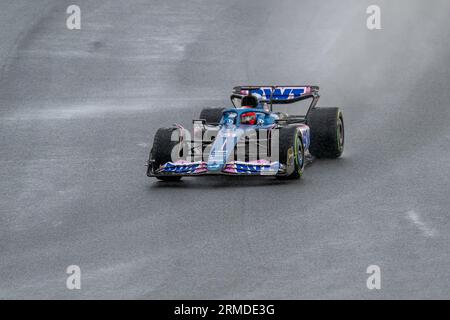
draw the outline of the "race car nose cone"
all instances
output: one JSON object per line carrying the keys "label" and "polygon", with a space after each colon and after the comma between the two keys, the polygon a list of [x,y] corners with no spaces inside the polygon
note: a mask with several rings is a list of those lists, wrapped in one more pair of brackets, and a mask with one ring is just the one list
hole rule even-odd
{"label": "race car nose cone", "polygon": [[208,169],[208,171],[220,171],[222,167],[222,165],[216,162],[211,162],[213,163],[208,163],[207,167]]}

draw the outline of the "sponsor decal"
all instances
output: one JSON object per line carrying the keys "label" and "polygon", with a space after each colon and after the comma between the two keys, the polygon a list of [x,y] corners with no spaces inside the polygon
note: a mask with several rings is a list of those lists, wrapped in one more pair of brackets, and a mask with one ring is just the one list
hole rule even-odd
{"label": "sponsor decal", "polygon": [[272,94],[272,92],[272,88],[270,87],[261,87],[261,88],[249,90],[252,92],[250,93],[256,93],[262,96],[264,100],[269,100],[271,96],[272,95],[272,99],[275,100],[287,100],[297,98],[304,94],[306,91],[306,87],[278,87],[274,89]]}
{"label": "sponsor decal", "polygon": [[226,164],[223,171],[229,173],[237,173],[252,174],[269,175],[273,175],[277,173],[280,168],[279,162],[271,162],[264,160],[260,160],[248,163],[236,161]]}
{"label": "sponsor decal", "polygon": [[203,162],[192,163],[183,161],[180,161],[175,163],[169,162],[165,164],[161,167],[160,172],[171,173],[187,173],[185,174],[194,173],[198,173],[205,172],[207,171],[206,166],[207,165]]}

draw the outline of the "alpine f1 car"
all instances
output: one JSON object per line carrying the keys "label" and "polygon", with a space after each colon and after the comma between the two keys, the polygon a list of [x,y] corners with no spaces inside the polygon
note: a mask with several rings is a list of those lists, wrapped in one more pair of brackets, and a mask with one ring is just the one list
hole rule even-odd
{"label": "alpine f1 car", "polygon": [[[227,108],[205,108],[201,112],[198,120],[193,120],[194,127],[193,134],[177,123],[171,127],[157,129],[148,162],[147,176],[167,181],[179,180],[183,176],[216,175],[271,175],[281,179],[297,179],[301,177],[306,163],[312,158],[337,158],[342,155],[344,146],[344,128],[343,115],[339,108],[320,108],[316,106],[319,99],[319,87],[310,85],[298,86],[239,86],[232,89],[231,100],[233,107]],[[312,100],[304,115],[292,115],[276,111],[277,106],[296,103],[308,99]]]}

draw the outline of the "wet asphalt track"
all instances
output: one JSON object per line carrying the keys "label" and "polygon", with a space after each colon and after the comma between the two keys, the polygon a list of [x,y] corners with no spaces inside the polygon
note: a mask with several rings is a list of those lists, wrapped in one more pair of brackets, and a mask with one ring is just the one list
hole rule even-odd
{"label": "wet asphalt track", "polygon": [[[45,1],[3,0],[0,5],[0,298],[313,298],[450,298],[450,105],[450,34],[448,1],[342,1],[165,1],[75,1],[82,9],[82,31],[70,31],[65,28],[65,8],[74,1]],[[308,83],[321,85],[321,106],[342,106],[346,124],[346,146],[343,158],[336,161],[318,161],[307,169],[301,181],[283,182],[266,179],[240,179],[224,177],[191,178],[179,183],[162,183],[146,177],[144,164],[156,129],[177,121],[187,125],[206,106],[228,104],[228,94],[234,85],[255,83]],[[365,26],[367,5],[375,3],[382,7],[382,31],[368,31]],[[370,292],[366,287],[366,267],[374,263],[382,267],[382,290]],[[65,290],[67,265],[78,264],[82,271],[82,291]]]}

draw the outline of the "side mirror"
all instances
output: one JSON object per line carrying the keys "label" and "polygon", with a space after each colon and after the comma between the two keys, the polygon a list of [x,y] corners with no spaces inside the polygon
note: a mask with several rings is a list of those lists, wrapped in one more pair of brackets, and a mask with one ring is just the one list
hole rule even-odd
{"label": "side mirror", "polygon": [[284,125],[288,124],[288,120],[286,119],[276,119],[275,122],[277,124]]}
{"label": "side mirror", "polygon": [[207,122],[206,121],[205,119],[194,119],[193,122],[194,127],[196,125],[203,125]]}

